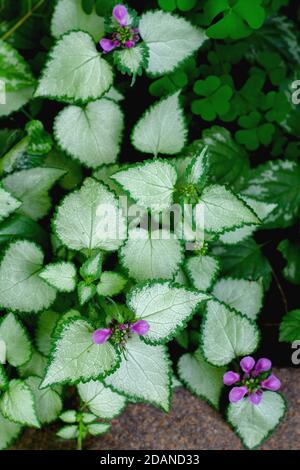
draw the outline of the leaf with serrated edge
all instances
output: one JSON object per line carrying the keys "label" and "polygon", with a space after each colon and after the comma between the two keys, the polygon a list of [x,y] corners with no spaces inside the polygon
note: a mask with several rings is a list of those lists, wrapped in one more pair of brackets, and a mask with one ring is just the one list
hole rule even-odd
{"label": "leaf with serrated edge", "polygon": [[86,14],[82,8],[81,0],[59,0],[56,6],[52,17],[51,26],[51,32],[53,36],[57,38],[69,31],[78,29],[89,33],[95,41],[99,41],[104,36],[104,19],[96,14],[94,9],[90,15]]}
{"label": "leaf with serrated edge", "polygon": [[286,411],[286,403],[281,395],[270,391],[264,391],[262,399],[259,405],[254,405],[246,398],[236,403],[230,404],[228,409],[227,418],[229,422],[241,439],[245,447],[249,449],[254,449],[263,443],[276,428],[283,418]]}
{"label": "leaf with serrated edge", "polygon": [[205,146],[198,154],[194,156],[186,171],[187,173],[187,179],[188,183],[198,186],[202,186],[206,181],[208,171],[209,167],[208,160],[208,150]]}
{"label": "leaf with serrated edge", "polygon": [[120,274],[115,272],[109,271],[104,271],[101,276],[99,282],[97,286],[97,291],[98,295],[106,297],[108,296],[111,297],[117,295],[122,292],[128,280]]}
{"label": "leaf with serrated edge", "polygon": [[116,50],[114,53],[114,61],[117,67],[122,73],[126,73],[135,76],[141,74],[143,69],[147,67],[148,61],[148,49],[145,43],[141,43],[133,48],[129,49]]}
{"label": "leaf with serrated edge", "polygon": [[179,377],[189,390],[197,396],[205,400],[215,408],[219,409],[219,402],[223,385],[223,376],[226,371],[226,367],[216,367],[209,364],[207,362],[204,358],[199,348],[194,354],[185,354],[179,359],[178,366],[178,371]]}
{"label": "leaf with serrated edge", "polygon": [[113,391],[109,388],[104,386],[100,381],[95,381],[93,380],[86,383],[80,383],[78,386],[78,392],[81,398],[84,403],[88,407],[91,412],[99,418],[104,419],[112,419],[119,415],[124,408],[126,404],[126,399],[121,395]]}
{"label": "leaf with serrated edge", "polygon": [[5,253],[0,266],[0,306],[16,311],[29,312],[37,312],[48,307],[54,302],[56,295],[56,290],[43,281],[38,275],[38,273],[42,267],[43,263],[43,254],[40,248],[34,243],[25,240],[21,240],[11,244]]}
{"label": "leaf with serrated edge", "polygon": [[80,270],[80,274],[83,278],[84,279],[90,279],[94,280],[99,279],[100,275],[101,275],[103,258],[101,251],[90,258],[87,259],[81,267]]}
{"label": "leaf with serrated edge", "polygon": [[87,429],[90,435],[95,436],[101,435],[105,433],[109,430],[111,426],[110,424],[102,423],[92,423],[87,426]]}
{"label": "leaf with serrated edge", "polygon": [[47,265],[38,275],[43,279],[49,284],[56,289],[61,292],[70,292],[74,290],[76,286],[76,268],[74,264],[70,262],[60,262]]}
{"label": "leaf with serrated edge", "polygon": [[259,224],[259,220],[252,210],[240,199],[234,194],[223,186],[216,185],[212,185],[205,188],[200,198],[199,205],[199,213],[203,213],[204,225],[206,232],[221,233],[230,229],[236,228],[248,225]]}
{"label": "leaf with serrated edge", "polygon": [[35,220],[37,220],[45,216],[51,207],[51,200],[48,194],[48,192],[55,183],[65,174],[64,170],[53,168],[39,167],[20,171],[19,171],[5,177],[2,181],[4,188],[12,194],[22,202],[22,205],[18,211],[20,213],[28,216]]}
{"label": "leaf with serrated edge", "polygon": [[53,351],[51,353],[47,369],[46,375],[40,388],[45,388],[50,385],[58,383],[75,383],[92,379],[104,377],[110,373],[118,366],[119,358],[115,349],[109,342],[99,345],[93,342],[92,336],[95,329],[85,320],[81,319],[70,319],[62,326],[60,331],[56,338]]}
{"label": "leaf with serrated edge", "polygon": [[41,381],[41,379],[37,377],[28,377],[25,381],[29,387],[32,393],[34,398],[36,411],[39,421],[43,424],[52,422],[56,420],[60,413],[62,409],[62,401],[58,393],[50,388],[48,388],[45,390],[40,390],[39,388]]}
{"label": "leaf with serrated edge", "polygon": [[115,181],[142,207],[158,210],[166,209],[171,206],[177,177],[176,171],[172,164],[164,160],[156,160],[152,161],[147,161],[140,164],[137,164],[115,173],[110,177]]}
{"label": "leaf with serrated edge", "polygon": [[88,284],[83,281],[82,281],[78,284],[77,289],[79,301],[79,302],[81,306],[88,302],[96,293],[96,286],[93,284]]}
{"label": "leaf with serrated edge", "polygon": [[168,411],[170,407],[171,387],[171,372],[168,355],[164,346],[154,346],[146,344],[140,340],[139,336],[135,335],[127,341],[125,353],[126,357],[122,359],[119,369],[105,380],[108,385],[113,387],[116,392],[122,393],[129,398],[139,401],[145,401],[153,404],[161,408],[165,411]]}
{"label": "leaf with serrated edge", "polygon": [[56,232],[63,244],[74,250],[92,249],[116,250],[123,242],[126,237],[127,230],[124,217],[121,214],[116,197],[102,184],[97,182],[91,178],[87,178],[80,190],[74,192],[66,196],[58,210],[54,220],[54,227]]}
{"label": "leaf with serrated edge", "polygon": [[201,340],[202,350],[206,360],[213,365],[220,366],[230,363],[234,358],[248,355],[257,349],[260,337],[258,328],[254,322],[250,320],[245,316],[225,305],[215,300],[210,300],[207,304],[207,308],[201,330]]}
{"label": "leaf with serrated edge", "polygon": [[178,270],[179,266],[183,260],[183,248],[181,244],[174,235],[166,230],[157,230],[150,233],[147,230],[140,228],[130,230],[128,239],[122,247],[120,253],[121,264],[128,270],[129,276],[138,281],[144,281],[150,279],[172,279]]}
{"label": "leaf with serrated edge", "polygon": [[183,112],[179,103],[179,92],[178,92],[157,102],[145,112],[136,125],[132,134],[132,142],[135,147],[142,152],[155,155],[162,154],[171,155],[180,152],[184,146],[186,141],[187,131],[185,125]]}
{"label": "leaf with serrated edge", "polygon": [[2,396],[0,402],[0,411],[6,418],[16,423],[28,426],[40,427],[36,412],[33,395],[28,385],[24,382],[15,378],[14,380],[10,381],[9,385],[6,391]]}
{"label": "leaf with serrated edge", "polygon": [[56,433],[57,436],[63,439],[76,439],[78,436],[78,426],[76,425],[68,425],[70,426],[65,426]]}
{"label": "leaf with serrated edge", "polygon": [[197,256],[194,256],[187,258],[185,265],[187,273],[194,287],[200,290],[205,291],[210,289],[218,274],[220,269],[219,261],[214,257],[206,255],[201,255]]}
{"label": "leaf with serrated edge", "polygon": [[0,222],[1,222],[7,217],[21,206],[21,202],[19,201],[8,192],[4,189],[0,187]]}
{"label": "leaf with serrated edge", "polygon": [[212,293],[218,300],[227,304],[245,315],[252,320],[256,320],[257,317],[262,307],[264,292],[262,282],[256,281],[250,281],[242,279],[223,278],[218,280],[214,286]]}
{"label": "leaf with serrated edge", "polygon": [[32,351],[31,343],[25,328],[21,323],[15,316],[14,314],[10,313],[1,319],[0,324],[0,340],[4,341],[6,348],[6,357],[9,364],[15,367],[21,366],[31,359]]}
{"label": "leaf with serrated edge", "polygon": [[283,316],[280,326],[280,333],[279,342],[291,342],[300,340],[300,309],[296,309],[289,312]]}
{"label": "leaf with serrated edge", "polygon": [[12,444],[14,440],[16,440],[20,433],[22,428],[21,425],[14,423],[7,419],[0,413],[0,450],[3,450],[7,448]]}
{"label": "leaf with serrated edge", "polygon": [[54,125],[54,131],[55,137],[61,148],[71,156],[90,168],[96,168],[104,164],[114,163],[116,161],[120,148],[122,133],[124,125],[123,120],[123,115],[118,104],[108,99],[104,98],[88,104],[84,109],[78,106],[70,106],[66,107],[57,115]]}
{"label": "leaf with serrated edge", "polygon": [[135,313],[137,318],[143,319],[147,321],[150,327],[148,332],[143,336],[143,340],[153,344],[158,344],[166,342],[177,334],[185,325],[195,312],[201,302],[208,300],[210,296],[206,294],[190,289],[175,285],[169,282],[156,282],[155,281],[136,286],[128,295],[127,304],[130,309]]}
{"label": "leaf with serrated edge", "polygon": [[75,423],[77,420],[77,411],[75,410],[68,410],[64,412],[59,416],[59,419],[66,423]]}
{"label": "leaf with serrated edge", "polygon": [[99,98],[109,89],[113,82],[113,77],[112,68],[96,49],[93,39],[89,34],[81,31],[73,31],[64,35],[59,39],[51,52],[47,63],[43,71],[34,97],[46,97],[73,104],[75,103],[82,104]]}
{"label": "leaf with serrated edge", "polygon": [[143,40],[149,48],[149,63],[146,71],[152,74],[161,74],[172,71],[177,67],[180,62],[187,58],[197,50],[203,44],[206,39],[205,32],[193,26],[183,18],[161,11],[150,11],[143,14],[140,19],[139,26],[139,31]]}

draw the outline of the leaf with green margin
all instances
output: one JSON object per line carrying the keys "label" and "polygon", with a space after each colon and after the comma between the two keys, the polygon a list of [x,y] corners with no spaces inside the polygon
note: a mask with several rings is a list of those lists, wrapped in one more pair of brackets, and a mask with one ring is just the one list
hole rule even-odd
{"label": "leaf with green margin", "polygon": [[174,234],[164,229],[155,230],[150,233],[146,230],[141,228],[137,228],[129,231],[128,239],[121,248],[120,253],[120,260],[125,269],[127,269],[129,276],[137,281],[144,281],[150,279],[172,279],[178,270],[184,256],[183,247]]}
{"label": "leaf with green margin", "polygon": [[187,258],[185,262],[185,268],[190,279],[194,287],[200,290],[205,291],[209,290],[213,284],[220,270],[220,263],[218,259],[212,256],[206,255],[198,255]]}
{"label": "leaf with green margin", "polygon": [[253,405],[246,397],[239,402],[230,404],[228,409],[227,416],[228,421],[241,439],[245,447],[249,449],[254,449],[262,444],[267,439],[284,417],[286,410],[286,402],[280,394],[269,391],[264,391],[262,400],[259,405]]}
{"label": "leaf with green margin", "polygon": [[60,262],[48,264],[44,268],[38,275],[44,280],[51,286],[55,288],[61,292],[70,292],[76,289],[76,268],[74,264],[70,262],[66,262],[60,261]]}
{"label": "leaf with green margin", "polygon": [[107,92],[113,82],[113,75],[112,68],[96,49],[93,39],[89,34],[81,31],[72,31],[65,34],[59,39],[50,53],[48,61],[43,71],[34,97],[49,98],[73,104],[84,104],[100,98],[103,94]]}
{"label": "leaf with green margin", "polygon": [[205,184],[207,179],[209,167],[209,163],[208,148],[204,147],[201,151],[197,152],[188,166],[186,170],[186,178],[188,183],[196,186],[202,188]]}
{"label": "leaf with green margin", "polygon": [[127,279],[119,273],[111,271],[104,271],[101,275],[99,282],[97,286],[97,295],[107,297],[112,297],[121,293],[124,289],[127,283]]}
{"label": "leaf with green margin", "polygon": [[6,390],[8,386],[9,383],[8,378],[6,374],[5,370],[3,366],[0,361],[0,391]]}
{"label": "leaf with green margin", "polygon": [[157,406],[167,412],[170,408],[171,395],[172,391],[171,386],[171,369],[168,355],[165,346],[156,346],[145,344],[136,334],[126,342],[125,356],[122,360],[119,369],[106,379],[105,383],[110,386],[115,392],[123,394],[130,399],[137,401],[147,402]]}
{"label": "leaf with green margin", "polygon": [[100,278],[102,270],[103,256],[101,252],[98,252],[84,262],[80,269],[80,275],[81,275],[83,279],[87,280],[88,279],[93,280],[93,281]]}
{"label": "leaf with green margin", "polygon": [[40,390],[39,388],[41,381],[40,377],[35,377],[31,376],[33,377],[28,377],[25,381],[29,387],[32,393],[34,398],[36,411],[38,420],[42,424],[47,424],[52,422],[56,420],[61,412],[63,405],[62,401],[58,393],[50,388],[48,388],[45,390]]}
{"label": "leaf with green margin", "polygon": [[149,60],[147,70],[148,74],[159,75],[173,71],[180,63],[199,49],[207,38],[204,31],[195,27],[183,18],[164,12],[158,10],[156,11],[148,11],[141,16],[139,23],[139,32],[143,41],[145,42],[149,49]]}
{"label": "leaf with green margin", "polygon": [[266,203],[277,204],[276,208],[267,218],[263,225],[267,228],[286,228],[293,224],[297,217],[299,212],[300,202],[300,165],[293,161],[287,160],[277,160],[268,162],[255,168],[247,181],[243,193],[247,196],[256,198]]}
{"label": "leaf with green margin", "polygon": [[18,367],[18,370],[20,377],[25,378],[32,376],[36,376],[41,377],[44,375],[46,368],[47,362],[47,358],[43,355],[39,353],[36,349],[33,349],[32,357],[31,358],[27,363],[22,366]]}
{"label": "leaf with green margin", "polygon": [[35,243],[25,240],[20,240],[10,244],[4,255],[0,265],[0,305],[5,308],[26,313],[33,312],[35,313],[50,306],[54,302],[56,295],[56,290],[45,283],[38,275],[39,271],[42,269],[43,261],[43,254],[41,250]]}
{"label": "leaf with green margin", "polygon": [[128,307],[136,314],[136,318],[146,320],[150,326],[149,331],[141,338],[149,344],[161,344],[168,341],[179,333],[190,319],[202,302],[210,299],[210,296],[195,290],[185,288],[166,281],[153,281],[142,284],[139,284],[130,291],[127,300]]}
{"label": "leaf with green margin", "polygon": [[89,284],[83,281],[82,281],[78,283],[77,288],[78,296],[80,305],[82,306],[92,299],[96,293],[96,286],[93,284]]}
{"label": "leaf with green margin", "polygon": [[180,357],[178,364],[178,372],[180,380],[185,384],[188,389],[198,397],[208,402],[213,408],[218,409],[221,392],[223,388],[223,376],[226,371],[226,367],[216,367],[209,364],[204,358],[199,348],[193,354],[187,353]]}
{"label": "leaf with green margin", "polygon": [[264,289],[261,281],[250,281],[242,279],[222,278],[215,283],[212,293],[218,300],[232,307],[252,320],[256,320],[259,313],[263,305],[263,301]]}
{"label": "leaf with green margin", "polygon": [[36,335],[35,337],[36,345],[40,353],[44,354],[47,357],[51,350],[52,339],[52,335],[58,322],[61,317],[59,314],[51,310],[49,310],[41,313],[39,316],[36,329]]}
{"label": "leaf with green margin", "polygon": [[144,113],[135,126],[132,135],[132,142],[135,148],[140,151],[145,153],[149,153],[155,156],[159,154],[172,155],[180,152],[186,143],[187,131],[185,124],[183,111],[180,106],[179,99],[180,92],[177,92],[157,102]]}
{"label": "leaf with green margin", "polygon": [[76,425],[68,425],[70,426],[65,426],[59,430],[56,434],[60,438],[69,440],[70,439],[76,439],[78,436],[78,426]]}
{"label": "leaf with green margin", "polygon": [[22,203],[12,196],[11,194],[1,187],[0,188],[0,222],[1,222],[20,207]]}
{"label": "leaf with green margin", "polygon": [[107,189],[103,184],[97,182],[91,178],[87,178],[84,182],[80,190],[74,192],[66,196],[58,209],[53,222],[55,232],[63,244],[72,249],[76,250],[89,249],[89,250],[100,249],[109,251],[116,250],[123,242],[127,234],[126,222],[118,206],[118,202],[114,194]]}
{"label": "leaf with green margin", "polygon": [[4,341],[6,348],[6,358],[9,364],[16,367],[23,365],[31,359],[32,353],[32,347],[30,339],[26,330],[22,323],[21,323],[13,313],[9,313],[0,320],[0,340]]}
{"label": "leaf with green margin", "polygon": [[14,423],[11,421],[7,419],[0,413],[0,450],[3,450],[11,446],[13,442],[17,439],[21,431],[22,427],[21,425]]}
{"label": "leaf with green margin", "polygon": [[289,312],[283,316],[280,326],[280,330],[279,341],[282,342],[291,342],[300,340],[300,309],[296,309]]}
{"label": "leaf with green margin", "polygon": [[81,0],[59,0],[56,5],[51,22],[51,32],[54,37],[57,38],[69,31],[78,29],[89,33],[95,41],[99,41],[104,35],[104,18],[97,15],[94,9],[89,15],[85,13],[83,9],[82,10]]}
{"label": "leaf with green margin", "polygon": [[2,181],[3,187],[22,202],[22,205],[18,211],[20,213],[30,217],[35,220],[37,220],[45,216],[51,208],[51,200],[48,194],[48,192],[57,181],[65,174],[64,170],[53,168],[48,168],[38,167],[19,171],[5,177]]}
{"label": "leaf with green margin", "polygon": [[107,432],[111,428],[111,424],[101,423],[92,423],[87,426],[87,429],[90,435],[91,434],[93,436],[98,436],[103,434]]}
{"label": "leaf with green margin", "polygon": [[260,338],[260,334],[258,328],[254,322],[250,320],[245,316],[228,306],[216,300],[210,300],[207,304],[206,310],[201,328],[201,341],[202,351],[206,360],[213,365],[218,366],[222,366],[227,364],[237,357],[248,355],[257,349]]}
{"label": "leaf with green margin", "polygon": [[8,419],[15,423],[27,426],[31,426],[39,428],[40,424],[38,420],[33,395],[28,385],[23,381],[16,379],[10,381],[8,388],[2,396],[0,402],[0,412]]}
{"label": "leaf with green margin", "polygon": [[55,117],[54,130],[55,137],[61,148],[73,158],[88,167],[92,168],[96,168],[104,164],[115,163],[119,152],[124,124],[123,114],[118,104],[111,100],[104,98],[88,104],[83,108],[79,106],[70,106],[66,107]]}
{"label": "leaf with green margin", "polygon": [[288,240],[282,240],[279,244],[277,248],[281,253],[286,261],[286,265],[283,270],[284,277],[293,284],[298,285],[300,284],[300,244],[296,244],[292,243]]}
{"label": "leaf with green margin", "polygon": [[18,238],[23,238],[30,239],[44,246],[47,239],[47,234],[45,230],[35,221],[28,217],[20,214],[14,214],[6,220],[0,224],[0,246],[8,242],[11,242]]}
{"label": "leaf with green margin", "polygon": [[141,43],[132,48],[128,49],[120,49],[115,51],[113,55],[115,66],[124,74],[132,75],[134,80],[137,75],[142,75],[143,69],[147,68],[148,63],[149,51],[147,46],[145,43]]}
{"label": "leaf with green margin", "polygon": [[77,411],[75,410],[67,410],[60,414],[59,419],[66,423],[70,423],[68,424],[75,423],[77,420]]}
{"label": "leaf with green margin", "polygon": [[71,318],[61,325],[60,329],[56,334],[54,346],[50,356],[46,373],[41,388],[45,388],[50,385],[67,383],[74,384],[80,381],[87,381],[91,379],[103,378],[112,373],[119,364],[120,359],[113,345],[108,342],[100,345],[94,343],[92,337],[95,328],[86,320],[75,318]]}
{"label": "leaf with green margin", "polygon": [[92,380],[86,383],[79,383],[77,387],[79,395],[84,404],[88,407],[91,412],[99,418],[104,419],[113,419],[119,415],[123,410],[127,403],[125,398],[121,395],[115,392],[114,392],[99,381]]}

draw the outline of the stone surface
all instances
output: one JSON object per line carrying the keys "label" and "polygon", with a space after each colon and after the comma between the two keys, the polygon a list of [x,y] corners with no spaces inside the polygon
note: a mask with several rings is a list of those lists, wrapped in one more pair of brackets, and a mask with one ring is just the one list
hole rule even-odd
{"label": "stone surface", "polygon": [[[232,450],[237,450],[242,448],[240,441],[218,414],[204,402],[199,400],[184,389],[177,389],[174,394],[172,410],[168,415],[149,405],[135,404],[129,405],[123,415],[113,421],[111,431],[103,437],[87,439],[86,448],[92,450],[125,450],[130,449],[153,450],[164,449],[219,450],[223,449]],[[285,449],[300,450],[300,390],[299,369],[278,369],[274,372],[281,378],[283,385],[282,390],[289,404],[289,408],[286,418],[271,437],[261,448],[266,450]],[[13,449],[53,450],[58,449],[74,449],[76,444],[58,439],[54,434],[58,426],[54,425],[39,431],[27,429],[19,442]]]}

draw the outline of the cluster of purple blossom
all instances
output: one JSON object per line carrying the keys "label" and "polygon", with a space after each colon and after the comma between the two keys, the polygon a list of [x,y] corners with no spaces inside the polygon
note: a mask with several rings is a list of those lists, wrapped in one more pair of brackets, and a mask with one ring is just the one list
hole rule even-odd
{"label": "cluster of purple blossom", "polygon": [[117,23],[115,29],[112,33],[111,38],[103,38],[100,40],[100,44],[104,52],[107,53],[121,46],[129,49],[135,46],[140,39],[139,32],[138,28],[131,27],[129,23],[130,19],[127,9],[124,5],[119,4],[114,7],[113,12],[113,16]]}
{"label": "cluster of purple blossom", "polygon": [[133,333],[142,336],[148,332],[150,327],[147,321],[139,319],[133,323],[125,323],[112,325],[108,328],[104,328],[95,330],[93,334],[93,342],[96,344],[102,344],[106,342],[110,337],[116,343],[120,344],[121,346],[125,346],[126,341],[132,332]]}

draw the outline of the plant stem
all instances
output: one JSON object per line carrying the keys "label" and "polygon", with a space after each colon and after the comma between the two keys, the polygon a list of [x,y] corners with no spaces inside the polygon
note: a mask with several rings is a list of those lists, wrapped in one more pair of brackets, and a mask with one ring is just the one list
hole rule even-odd
{"label": "plant stem", "polygon": [[16,24],[1,37],[1,40],[5,40],[9,38],[21,25],[29,19],[38,8],[40,8],[45,1],[46,0],[41,0],[29,10]]}
{"label": "plant stem", "polygon": [[285,293],[281,285],[277,275],[275,271],[272,266],[271,266],[273,278],[274,278],[276,284],[279,291],[284,305],[285,313],[288,313],[288,304],[287,299],[285,295]]}
{"label": "plant stem", "polygon": [[78,434],[77,443],[77,450],[82,450],[83,444],[83,430],[84,432],[82,419],[81,417],[79,424]]}

